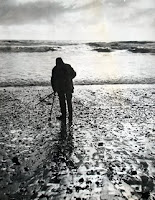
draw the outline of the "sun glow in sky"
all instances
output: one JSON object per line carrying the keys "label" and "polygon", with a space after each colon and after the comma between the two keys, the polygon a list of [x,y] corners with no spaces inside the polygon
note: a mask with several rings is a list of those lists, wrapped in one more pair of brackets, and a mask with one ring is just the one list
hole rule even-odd
{"label": "sun glow in sky", "polygon": [[105,41],[120,40],[154,40],[155,36],[155,0],[81,0],[66,0],[68,1],[60,0],[0,0],[0,39],[38,39],[61,40],[101,40]]}

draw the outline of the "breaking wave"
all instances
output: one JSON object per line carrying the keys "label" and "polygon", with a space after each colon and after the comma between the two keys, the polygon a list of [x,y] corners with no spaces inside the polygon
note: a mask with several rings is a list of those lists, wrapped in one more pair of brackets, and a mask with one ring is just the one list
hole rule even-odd
{"label": "breaking wave", "polygon": [[[70,63],[77,73],[77,75],[74,81],[75,85],[93,85],[116,84],[155,84],[154,67],[155,62],[154,58],[155,48],[155,42],[135,41],[123,42],[99,42],[95,41],[93,42],[87,41],[82,42],[68,41],[24,41],[0,41],[0,61],[1,63],[0,68],[1,72],[0,83],[0,87],[21,86],[19,87],[30,86],[50,86],[50,80],[51,70],[55,63],[55,58],[60,56],[68,63]],[[21,52],[27,52],[25,53],[19,53]]]}
{"label": "breaking wave", "polygon": [[111,52],[117,50],[126,50],[133,53],[155,53],[155,42],[141,41],[124,41],[120,42],[112,42],[108,43],[104,42],[91,42],[86,44],[90,46],[94,49],[91,49],[98,52]]}
{"label": "breaking wave", "polygon": [[113,51],[120,50],[126,50],[133,53],[155,53],[155,42],[151,41],[126,41],[112,42],[108,42],[86,41],[58,41],[51,41],[23,40],[16,41],[14,40],[8,41],[10,40],[4,40],[0,41],[0,52],[40,52],[57,51],[61,49],[66,46],[74,46],[77,51],[76,45],[77,46],[84,44],[92,49],[89,49],[94,51],[101,52],[105,52],[109,53]]}
{"label": "breaking wave", "polygon": [[57,48],[59,47],[53,47],[55,48],[48,46],[0,46],[0,52],[45,52],[52,51],[56,51],[61,47]]}

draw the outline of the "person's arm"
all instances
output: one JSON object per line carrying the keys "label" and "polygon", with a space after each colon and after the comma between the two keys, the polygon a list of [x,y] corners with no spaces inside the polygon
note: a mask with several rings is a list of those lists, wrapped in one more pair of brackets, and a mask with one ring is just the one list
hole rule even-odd
{"label": "person's arm", "polygon": [[72,67],[71,66],[72,72],[71,76],[72,74],[71,78],[72,76],[72,79],[76,77],[76,73]]}
{"label": "person's arm", "polygon": [[55,75],[54,67],[52,71],[51,81],[51,85],[54,92],[54,93],[58,92],[56,90],[56,84],[55,79],[56,78]]}
{"label": "person's arm", "polygon": [[73,68],[69,65],[68,71],[68,75],[70,79],[72,79],[76,77],[76,73]]}

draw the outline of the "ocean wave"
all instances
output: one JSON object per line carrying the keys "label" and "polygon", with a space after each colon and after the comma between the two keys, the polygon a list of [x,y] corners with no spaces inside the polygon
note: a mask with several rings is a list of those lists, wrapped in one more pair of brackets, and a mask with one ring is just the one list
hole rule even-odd
{"label": "ocean wave", "polygon": [[83,45],[90,46],[89,50],[93,50],[99,52],[112,52],[116,50],[126,50],[133,53],[155,53],[155,42],[147,41],[133,41],[105,42],[87,41],[89,42],[81,41],[47,41],[27,40],[21,40],[17,41],[13,40],[9,41],[10,40],[1,40],[0,43],[0,52],[41,52],[56,51],[60,49],[68,47],[72,50],[73,49],[77,51],[78,50],[85,50],[82,48],[77,48],[77,46],[81,47]]}
{"label": "ocean wave", "polygon": [[37,47],[42,46],[51,46],[49,47],[54,46],[52,47],[62,46],[77,45],[82,44],[77,41],[70,41],[52,40],[54,41],[46,40],[0,40],[0,46],[39,46]]}
{"label": "ocean wave", "polygon": [[150,48],[138,47],[134,47],[130,48],[127,50],[133,53],[155,53],[155,49],[150,49],[152,48],[148,49]]}
{"label": "ocean wave", "polygon": [[101,52],[112,52],[112,50],[108,47],[104,48],[97,48],[93,49],[94,51]]}
{"label": "ocean wave", "polygon": [[126,50],[133,53],[155,53],[155,42],[139,41],[128,41],[124,42],[123,41],[119,42],[112,42],[108,43],[104,42],[91,42],[86,44],[93,48],[91,49],[100,52],[111,52],[115,50]]}
{"label": "ocean wave", "polygon": [[54,48],[49,46],[0,46],[0,52],[45,52],[52,51],[56,51],[61,47],[56,47],[58,48],[54,47]]}

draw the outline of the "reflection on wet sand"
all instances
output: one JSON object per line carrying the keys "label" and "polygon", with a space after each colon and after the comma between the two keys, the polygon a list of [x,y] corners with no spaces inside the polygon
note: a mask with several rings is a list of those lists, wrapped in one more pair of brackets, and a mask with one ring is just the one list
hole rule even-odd
{"label": "reflection on wet sand", "polygon": [[61,123],[60,132],[58,134],[58,138],[57,143],[54,144],[54,152],[52,152],[51,159],[53,161],[58,165],[62,163],[60,162],[65,162],[67,167],[68,165],[69,167],[69,161],[74,148],[73,139],[73,130],[72,126]]}
{"label": "reflection on wet sand", "polygon": [[73,122],[73,126],[61,124],[55,117],[59,114],[57,111],[58,102],[56,98],[49,124],[49,111],[51,107],[50,102],[43,102],[36,107],[39,91],[42,96],[51,92],[51,88],[15,88],[1,89],[1,99],[2,125],[0,161],[0,198],[6,200],[16,199],[55,200],[104,200],[123,200],[127,199],[134,200],[146,199],[153,200],[155,195],[154,188],[154,130],[154,85],[139,86],[135,85],[112,86],[76,86],[73,101],[74,109]]}

